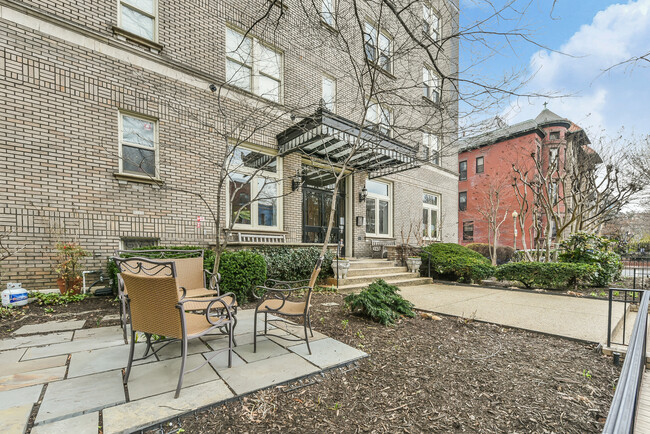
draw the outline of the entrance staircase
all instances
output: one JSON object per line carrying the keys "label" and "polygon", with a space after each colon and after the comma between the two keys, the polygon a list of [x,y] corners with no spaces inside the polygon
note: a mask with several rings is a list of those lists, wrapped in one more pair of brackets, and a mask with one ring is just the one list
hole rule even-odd
{"label": "entrance staircase", "polygon": [[[400,286],[408,286],[432,283],[432,279],[427,277],[420,277],[419,273],[409,273],[406,266],[396,266],[394,262],[383,259],[357,259],[350,261],[350,268],[346,279],[339,279],[338,284],[338,291],[344,293],[359,292],[377,279],[382,279],[391,285]],[[335,277],[327,279],[327,284],[336,286],[337,282]]]}

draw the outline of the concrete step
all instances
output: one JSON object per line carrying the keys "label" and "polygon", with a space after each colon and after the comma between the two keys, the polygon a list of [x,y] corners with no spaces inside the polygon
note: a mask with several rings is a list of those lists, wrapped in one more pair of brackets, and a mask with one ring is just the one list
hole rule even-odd
{"label": "concrete step", "polygon": [[[418,273],[399,272],[395,273],[386,274],[378,276],[373,275],[369,275],[354,277],[350,277],[348,274],[348,278],[344,279],[339,279],[338,283],[339,287],[343,285],[364,284],[369,284],[380,278],[387,281],[394,280],[402,280],[409,279],[413,277],[419,277]],[[327,281],[328,284],[336,284],[336,278],[329,277]]]}
{"label": "concrete step", "polygon": [[402,267],[393,266],[395,267],[385,266],[387,267],[373,268],[351,268],[348,272],[348,278],[354,277],[371,276],[377,276],[389,274],[402,273],[409,271],[406,266]]}
{"label": "concrete step", "polygon": [[367,268],[393,267],[395,265],[393,261],[389,261],[385,259],[358,259],[356,260],[350,260],[350,269]]}
{"label": "concrete step", "polygon": [[[401,287],[419,285],[429,284],[433,282],[432,278],[422,277],[414,277],[410,279],[389,280],[385,279],[389,284]],[[354,292],[358,292],[366,288],[369,284],[347,284],[349,285],[339,286],[337,290],[341,293],[346,294]],[[414,274],[411,275],[415,276]]]}

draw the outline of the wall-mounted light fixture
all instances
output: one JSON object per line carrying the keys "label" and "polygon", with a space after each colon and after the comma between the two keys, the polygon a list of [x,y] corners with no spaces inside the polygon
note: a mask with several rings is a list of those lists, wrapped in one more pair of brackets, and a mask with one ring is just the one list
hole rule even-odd
{"label": "wall-mounted light fixture", "polygon": [[296,173],[292,178],[292,191],[296,191],[300,188],[304,181],[302,173],[300,171],[296,171]]}
{"label": "wall-mounted light fixture", "polygon": [[365,185],[359,193],[359,200],[360,202],[364,202],[366,200],[368,193],[368,191]]}
{"label": "wall-mounted light fixture", "polygon": [[217,86],[215,84],[211,84],[210,83],[209,88],[211,92],[216,92],[217,90]]}

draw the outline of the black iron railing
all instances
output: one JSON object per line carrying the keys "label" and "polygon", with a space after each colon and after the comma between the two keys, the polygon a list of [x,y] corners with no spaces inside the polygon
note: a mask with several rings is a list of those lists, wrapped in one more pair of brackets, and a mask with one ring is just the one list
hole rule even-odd
{"label": "black iron railing", "polygon": [[[638,304],[643,291],[638,289],[610,288],[608,299],[609,303],[608,310],[608,322],[607,343],[607,347],[611,347],[612,344],[617,345],[627,345],[625,341],[626,339],[628,325],[627,322],[627,313],[631,304]],[[623,315],[621,320],[622,334],[621,341],[614,341],[614,337],[613,335],[618,325],[612,324],[614,303],[623,303]]]}
{"label": "black iron railing", "polygon": [[621,276],[624,281],[634,289],[646,289],[646,285],[650,285],[650,257],[632,256],[622,256],[623,269],[621,275]]}
{"label": "black iron railing", "polygon": [[[641,291],[638,315],[634,325],[627,350],[626,356],[603,432],[608,434],[629,433],[633,432],[638,402],[639,391],[646,362],[646,342],[648,319],[648,307],[650,296],[650,291]],[[610,296],[610,307],[611,305],[611,294]]]}

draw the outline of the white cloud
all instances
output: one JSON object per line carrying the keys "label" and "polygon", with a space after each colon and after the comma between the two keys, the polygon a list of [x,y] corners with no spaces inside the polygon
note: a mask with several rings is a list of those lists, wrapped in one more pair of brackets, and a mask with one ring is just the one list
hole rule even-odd
{"label": "white cloud", "polygon": [[[607,134],[613,135],[622,127],[640,134],[650,134],[648,103],[650,99],[650,68],[639,66],[634,68],[622,66],[603,74],[604,70],[629,58],[647,53],[650,49],[650,0],[639,0],[621,4],[615,4],[596,14],[591,24],[582,26],[565,44],[558,48],[559,53],[542,50],[534,54],[530,61],[530,70],[535,73],[528,87],[528,91],[547,94],[570,95],[570,97],[548,100],[550,109],[559,115],[568,118],[587,129],[591,135],[597,135],[603,128]],[[533,118],[541,111],[544,100],[539,99],[514,101],[504,115],[511,123]]]}

